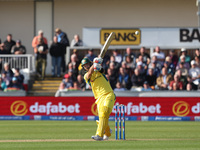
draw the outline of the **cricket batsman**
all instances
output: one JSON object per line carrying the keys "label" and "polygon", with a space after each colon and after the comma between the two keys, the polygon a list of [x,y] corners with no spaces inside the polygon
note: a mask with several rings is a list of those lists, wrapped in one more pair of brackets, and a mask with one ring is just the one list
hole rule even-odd
{"label": "cricket batsman", "polygon": [[88,58],[83,58],[81,62],[82,67],[86,70],[86,72],[84,76],[85,81],[91,86],[94,96],[96,100],[95,102],[97,105],[98,114],[99,118],[99,121],[97,121],[97,128],[96,135],[91,137],[95,140],[97,141],[108,140],[108,136],[109,138],[111,136],[111,132],[110,128],[108,124],[109,115],[111,114],[116,98],[114,93],[111,87],[109,82],[104,73],[104,69],[102,68],[101,64],[103,61],[103,59],[101,58],[95,57],[92,63]]}

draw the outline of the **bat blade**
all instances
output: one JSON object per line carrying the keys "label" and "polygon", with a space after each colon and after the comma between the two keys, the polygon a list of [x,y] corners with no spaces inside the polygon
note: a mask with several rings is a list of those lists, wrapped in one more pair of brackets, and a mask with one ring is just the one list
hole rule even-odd
{"label": "bat blade", "polygon": [[104,45],[102,49],[101,48],[100,57],[103,58],[104,57],[106,52],[107,52],[108,48],[110,45],[110,44],[114,37],[115,33],[116,32],[111,32]]}

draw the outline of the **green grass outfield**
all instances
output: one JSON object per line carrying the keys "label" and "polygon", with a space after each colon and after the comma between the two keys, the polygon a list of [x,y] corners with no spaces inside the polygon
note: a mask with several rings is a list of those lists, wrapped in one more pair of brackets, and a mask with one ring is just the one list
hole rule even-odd
{"label": "green grass outfield", "polygon": [[137,150],[200,150],[200,122],[158,122],[156,121],[152,122],[130,121],[126,121],[126,139],[128,140],[122,141],[115,141],[114,125],[114,121],[110,121],[110,125],[113,130],[113,133],[109,141],[94,141],[91,139],[91,135],[94,135],[96,130],[96,125],[95,121],[0,121],[0,150],[68,150],[75,149],[79,150],[83,149],[88,150],[106,149],[113,150],[125,150],[123,149]]}

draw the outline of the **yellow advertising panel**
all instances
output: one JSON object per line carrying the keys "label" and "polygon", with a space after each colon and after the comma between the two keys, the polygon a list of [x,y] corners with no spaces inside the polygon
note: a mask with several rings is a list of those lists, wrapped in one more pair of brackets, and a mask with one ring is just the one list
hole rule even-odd
{"label": "yellow advertising panel", "polygon": [[141,42],[141,31],[138,29],[101,29],[100,34],[100,43],[103,45],[111,32],[115,32],[116,34],[115,33],[115,38],[112,40],[111,45],[139,45]]}

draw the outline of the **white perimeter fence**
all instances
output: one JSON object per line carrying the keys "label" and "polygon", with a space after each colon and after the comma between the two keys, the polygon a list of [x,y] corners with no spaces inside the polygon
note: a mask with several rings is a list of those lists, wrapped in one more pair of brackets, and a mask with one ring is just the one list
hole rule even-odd
{"label": "white perimeter fence", "polygon": [[11,54],[9,55],[0,55],[0,71],[4,70],[3,69],[3,67],[5,63],[9,63],[11,69],[19,68],[21,73],[24,75],[25,79],[24,78],[24,83],[27,84],[27,83],[30,78],[30,74],[35,72],[35,59],[34,55],[29,54],[21,55],[15,55]]}

